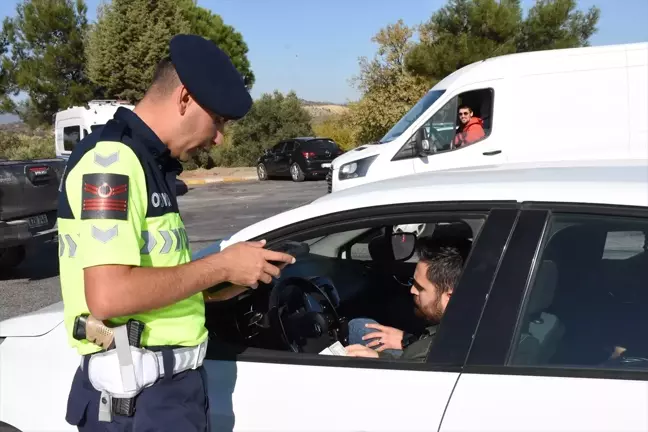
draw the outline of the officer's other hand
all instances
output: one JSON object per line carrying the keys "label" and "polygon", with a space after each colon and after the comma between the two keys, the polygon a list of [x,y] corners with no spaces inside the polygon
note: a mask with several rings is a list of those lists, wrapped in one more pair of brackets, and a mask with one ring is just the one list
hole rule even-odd
{"label": "officer's other hand", "polygon": [[[235,284],[257,288],[259,280],[267,284],[271,283],[273,277],[279,277],[281,269],[287,264],[291,264],[295,262],[295,258],[288,254],[280,252],[264,249],[265,244],[265,240],[257,242],[244,242],[236,243],[226,248],[218,254],[225,260],[225,268],[227,276],[227,280]],[[281,263],[279,266],[274,265],[267,261],[273,261]]]}

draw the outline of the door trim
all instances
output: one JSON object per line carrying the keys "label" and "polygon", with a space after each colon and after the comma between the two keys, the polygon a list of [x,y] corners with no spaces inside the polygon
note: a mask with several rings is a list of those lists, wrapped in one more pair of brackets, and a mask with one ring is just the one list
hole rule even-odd
{"label": "door trim", "polygon": [[620,217],[631,217],[648,218],[648,208],[639,206],[604,205],[555,202],[526,202],[521,205],[520,222],[516,227],[509,251],[502,260],[502,267],[495,280],[493,291],[484,308],[485,319],[480,325],[475,338],[474,348],[469,354],[463,373],[471,374],[604,379],[615,379],[641,381],[648,381],[648,369],[608,369],[583,366],[551,365],[511,365],[507,364],[514,343],[520,315],[529,295],[529,286],[535,278],[536,263],[544,250],[546,237],[548,233],[551,217],[554,213]]}
{"label": "door trim", "polygon": [[[332,230],[341,231],[395,222],[435,220],[449,216],[465,218],[471,216],[484,218],[484,223],[473,241],[474,245],[468,258],[457,292],[462,293],[454,296],[435,337],[434,345],[436,353],[429,356],[425,362],[387,361],[306,354],[250,348],[219,345],[217,352],[210,355],[210,360],[221,360],[335,367],[460,372],[464,365],[472,339],[481,315],[486,299],[483,293],[489,290],[518,214],[518,202],[444,202],[401,204],[358,209],[317,217],[275,230],[250,240],[254,241],[265,238],[269,247],[285,239],[297,240],[316,237]],[[488,264],[484,267],[482,259],[487,259]],[[464,342],[456,339],[465,338]]]}

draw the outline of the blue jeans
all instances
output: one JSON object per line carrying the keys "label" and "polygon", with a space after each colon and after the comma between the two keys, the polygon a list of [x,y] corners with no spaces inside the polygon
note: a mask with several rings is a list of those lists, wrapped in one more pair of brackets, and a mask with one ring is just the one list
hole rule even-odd
{"label": "blue jeans", "polygon": [[[364,327],[367,324],[378,324],[375,320],[367,318],[355,318],[350,320],[348,325],[349,329],[349,345],[357,344],[366,345],[375,339],[363,340],[362,337],[370,333],[376,332],[376,329]],[[383,351],[391,354],[396,357],[400,357],[403,351],[398,349],[387,349]],[[375,349],[376,347],[371,347]]]}

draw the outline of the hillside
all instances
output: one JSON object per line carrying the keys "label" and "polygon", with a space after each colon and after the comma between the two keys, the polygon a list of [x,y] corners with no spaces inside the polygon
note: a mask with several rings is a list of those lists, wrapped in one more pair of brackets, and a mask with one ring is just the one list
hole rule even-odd
{"label": "hillside", "polygon": [[333,116],[344,114],[348,112],[349,108],[344,105],[322,102],[317,102],[303,101],[302,99],[302,104],[304,108],[312,116],[314,124],[320,123]]}
{"label": "hillside", "polygon": [[[309,113],[312,116],[314,124],[320,123],[333,116],[344,114],[348,112],[349,108],[342,104],[338,104],[327,102],[318,102],[301,100],[302,105]],[[6,115],[0,122],[0,131],[14,132],[15,133],[43,135],[43,131],[32,131],[15,116]]]}

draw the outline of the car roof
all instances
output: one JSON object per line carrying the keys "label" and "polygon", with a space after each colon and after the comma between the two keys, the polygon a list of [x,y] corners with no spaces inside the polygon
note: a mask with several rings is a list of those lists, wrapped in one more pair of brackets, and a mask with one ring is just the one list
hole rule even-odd
{"label": "car roof", "polygon": [[249,226],[233,236],[232,240],[249,239],[270,231],[304,220],[327,214],[373,206],[426,202],[475,202],[479,201],[556,202],[648,207],[648,160],[644,159],[628,160],[603,160],[512,164],[474,169],[457,169],[409,175],[366,184],[328,194],[310,203],[276,215]]}

